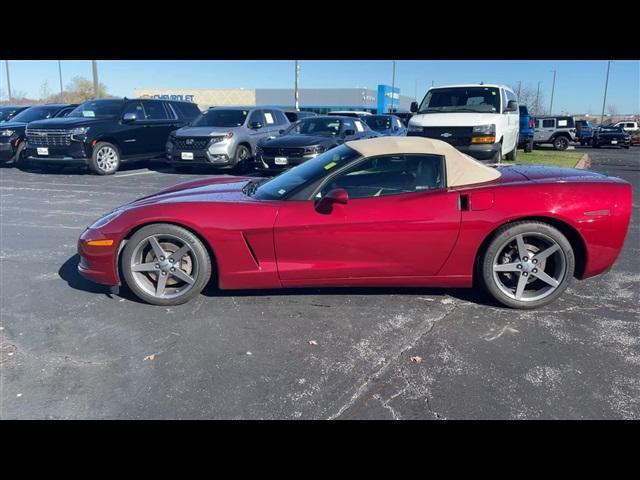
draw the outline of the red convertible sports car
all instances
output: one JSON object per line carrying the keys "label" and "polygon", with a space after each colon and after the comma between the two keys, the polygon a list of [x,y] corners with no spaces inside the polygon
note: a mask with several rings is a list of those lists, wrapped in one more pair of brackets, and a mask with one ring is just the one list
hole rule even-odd
{"label": "red convertible sports car", "polygon": [[631,186],[623,180],[583,170],[518,165],[494,168],[480,163],[446,143],[419,137],[383,137],[348,142],[271,179],[232,177],[205,178],[176,185],[113,210],[90,226],[79,239],[79,273],[97,283],[115,286],[124,281],[139,298],[156,305],[177,305],[195,297],[212,279],[220,289],[255,289],[320,286],[407,286],[470,287],[481,284],[498,301],[513,308],[535,308],[557,299],[574,276],[580,279],[603,273],[613,265],[623,245],[630,219],[632,196]]}

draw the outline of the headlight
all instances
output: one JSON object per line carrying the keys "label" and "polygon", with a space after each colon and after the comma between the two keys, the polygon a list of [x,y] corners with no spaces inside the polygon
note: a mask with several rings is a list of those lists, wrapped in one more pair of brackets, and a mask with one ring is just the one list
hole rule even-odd
{"label": "headlight", "polygon": [[73,135],[82,135],[88,132],[89,127],[77,127],[72,129],[71,129],[70,133]]}
{"label": "headlight", "polygon": [[234,134],[230,132],[230,133],[225,134],[221,135],[215,132],[210,134],[211,138],[211,143],[218,143],[232,138]]}
{"label": "headlight", "polygon": [[1,130],[0,132],[0,136],[4,136],[8,137],[12,136],[15,132],[14,130],[10,130],[6,129],[8,130]]}
{"label": "headlight", "polygon": [[122,213],[122,210],[116,210],[107,214],[100,218],[92,224],[89,228],[92,229],[96,229],[100,228],[104,226],[113,220],[117,217]]}
{"label": "headlight", "polygon": [[310,147],[305,147],[304,149],[304,153],[307,154],[312,154],[321,153],[326,149],[322,146],[312,146]]}
{"label": "headlight", "polygon": [[422,132],[423,130],[423,128],[421,126],[415,125],[410,124],[408,127],[408,131],[411,132]]}
{"label": "headlight", "polygon": [[486,125],[482,125],[474,126],[472,131],[474,135],[495,135],[495,124],[488,124]]}

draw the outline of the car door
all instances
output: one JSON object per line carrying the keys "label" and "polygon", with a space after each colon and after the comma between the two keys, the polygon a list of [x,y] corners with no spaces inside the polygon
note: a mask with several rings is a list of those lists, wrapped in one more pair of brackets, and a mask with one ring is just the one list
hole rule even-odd
{"label": "car door", "polygon": [[[248,117],[247,124],[248,128],[247,129],[251,143],[252,147],[252,151],[255,151],[258,141],[261,139],[269,136],[268,132],[269,130],[266,125],[266,121],[262,109],[252,110]],[[251,125],[256,125],[259,124],[259,128],[250,128]]]}
{"label": "car door", "polygon": [[554,117],[549,119],[538,119],[536,127],[534,134],[534,141],[542,143],[543,142],[549,141],[556,127],[556,121]]}
{"label": "car door", "polygon": [[142,153],[146,156],[151,156],[158,155],[164,152],[167,139],[171,131],[176,129],[175,125],[177,121],[172,111],[169,111],[164,102],[155,100],[142,101],[146,115],[144,145],[145,149]]}
{"label": "car door", "polygon": [[450,253],[457,239],[461,217],[458,202],[458,193],[444,188],[444,158],[436,155],[389,155],[362,160],[327,178],[319,187],[314,199],[320,198],[335,188],[345,188],[351,196],[345,205],[335,205],[330,212],[318,212],[315,200],[283,202],[278,214],[274,228],[274,235],[279,275],[283,285],[294,285],[308,280],[407,277],[419,277],[436,275]]}
{"label": "car door", "polygon": [[136,115],[135,121],[126,123],[121,119],[116,130],[113,134],[115,137],[123,157],[137,156],[149,149],[147,136],[146,119],[146,114],[142,102],[138,100],[127,102],[123,110],[122,117],[128,113],[132,113]]}

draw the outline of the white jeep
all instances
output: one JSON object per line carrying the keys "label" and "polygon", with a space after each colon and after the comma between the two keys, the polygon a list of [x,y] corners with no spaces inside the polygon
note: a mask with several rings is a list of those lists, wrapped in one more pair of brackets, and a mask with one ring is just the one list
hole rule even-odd
{"label": "white jeep", "polygon": [[487,160],[500,164],[504,156],[509,160],[516,160],[519,129],[519,111],[517,97],[510,88],[500,85],[477,84],[430,87],[421,103],[413,102],[410,110],[416,113],[409,121],[407,136],[422,136],[442,140],[449,143],[461,151],[479,160]]}

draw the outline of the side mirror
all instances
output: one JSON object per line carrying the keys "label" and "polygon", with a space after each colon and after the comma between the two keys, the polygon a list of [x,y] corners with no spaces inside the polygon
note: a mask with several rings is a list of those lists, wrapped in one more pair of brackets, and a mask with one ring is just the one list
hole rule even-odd
{"label": "side mirror", "polygon": [[315,206],[316,210],[320,213],[325,213],[323,214],[331,213],[334,204],[339,204],[343,205],[347,204],[349,199],[347,191],[341,188],[337,188],[328,192],[325,196],[318,200]]}
{"label": "side mirror", "polygon": [[263,127],[262,123],[258,121],[253,121],[255,122],[250,122],[248,126],[251,129],[257,130]]}
{"label": "side mirror", "polygon": [[410,110],[412,113],[416,113],[418,110],[418,103],[417,101],[413,101],[410,106]]}
{"label": "side mirror", "polygon": [[343,135],[344,136],[350,136],[355,135],[355,130],[351,129],[346,129],[348,130],[344,130]]}
{"label": "side mirror", "polygon": [[518,109],[518,105],[517,101],[511,100],[509,100],[505,112],[510,112],[519,110]]}
{"label": "side mirror", "polygon": [[124,114],[123,119],[122,118],[123,123],[131,123],[136,121],[137,120],[137,116],[136,114],[131,112],[128,112]]}

